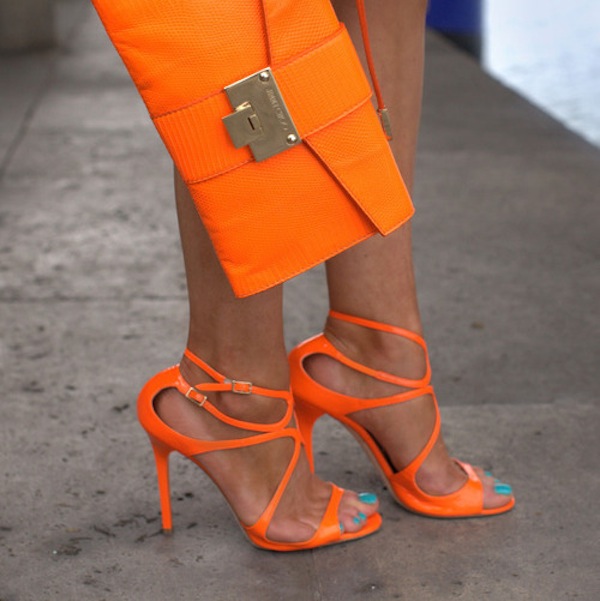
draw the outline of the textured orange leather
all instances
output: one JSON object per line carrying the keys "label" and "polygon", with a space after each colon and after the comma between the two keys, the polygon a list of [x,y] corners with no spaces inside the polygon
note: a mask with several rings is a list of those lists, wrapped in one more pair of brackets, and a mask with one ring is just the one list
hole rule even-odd
{"label": "textured orange leather", "polygon": [[[414,210],[370,100],[370,89],[346,31],[338,21],[329,0],[233,0],[224,3],[207,0],[92,0],[111,38],[128,69],[169,152],[188,187],[236,296],[246,296],[280,283],[377,232],[387,234],[410,218]],[[248,147],[235,148],[221,119],[233,112],[223,88],[269,65],[304,143],[259,163],[255,161]]]}
{"label": "textured orange leather", "polygon": [[[328,414],[341,422],[355,435],[379,470],[396,501],[408,510],[424,515],[441,518],[449,518],[497,515],[514,508],[515,500],[512,496],[501,507],[486,509],[483,505],[483,484],[471,465],[455,460],[467,476],[466,483],[456,491],[447,495],[430,495],[417,484],[417,473],[437,442],[441,429],[441,419],[434,390],[431,384],[431,373],[426,344],[422,337],[410,331],[394,326],[337,312],[330,311],[331,317],[364,327],[400,336],[422,348],[426,358],[426,371],[421,379],[412,379],[395,376],[360,364],[344,355],[322,334],[314,337],[298,345],[290,354],[290,377],[296,407],[297,421],[305,443],[309,460],[313,466],[312,431],[315,422],[324,414]],[[371,434],[353,419],[354,413],[367,409],[379,408],[410,401],[426,395],[433,397],[436,417],[430,436],[418,454],[399,472],[391,464],[388,456]],[[356,398],[327,389],[312,378],[305,369],[306,358],[316,355],[326,355],[354,370],[378,380],[394,384],[404,391],[394,395],[378,398]]]}
{"label": "textured orange leather", "polygon": [[[304,138],[318,132],[339,119],[340,114],[350,113],[369,101],[371,92],[355,54],[351,52],[352,44],[345,28],[341,27],[323,43],[273,71],[300,134]],[[229,137],[221,122],[221,117],[232,111],[225,92],[219,92],[189,106],[153,117],[156,126],[166,145],[170,148],[185,182],[194,183],[209,179],[238,167],[243,163],[254,161],[248,148],[236,149],[231,143]],[[196,154],[199,149],[205,160],[198,162]],[[315,81],[319,82],[318,91],[312,87]]]}

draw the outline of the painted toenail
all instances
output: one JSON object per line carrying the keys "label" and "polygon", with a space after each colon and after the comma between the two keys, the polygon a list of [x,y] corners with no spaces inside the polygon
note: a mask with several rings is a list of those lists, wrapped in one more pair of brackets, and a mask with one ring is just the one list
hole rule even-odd
{"label": "painted toenail", "polygon": [[494,485],[494,492],[501,495],[511,495],[512,493],[512,489],[510,485],[499,482]]}
{"label": "painted toenail", "polygon": [[484,474],[485,476],[489,477],[493,477],[492,473],[489,471],[485,471]]}
{"label": "painted toenail", "polygon": [[342,534],[346,531],[345,530],[344,526],[342,522],[339,522],[339,526],[341,534]]}
{"label": "painted toenail", "polygon": [[358,497],[361,502],[372,505],[376,503],[378,499],[376,494],[368,492],[358,493]]}
{"label": "painted toenail", "polygon": [[365,521],[367,518],[367,517],[364,513],[360,512],[359,512],[358,516],[361,521]]}
{"label": "painted toenail", "polygon": [[356,515],[353,519],[353,522],[358,525],[360,525],[362,522],[361,518],[357,516]]}

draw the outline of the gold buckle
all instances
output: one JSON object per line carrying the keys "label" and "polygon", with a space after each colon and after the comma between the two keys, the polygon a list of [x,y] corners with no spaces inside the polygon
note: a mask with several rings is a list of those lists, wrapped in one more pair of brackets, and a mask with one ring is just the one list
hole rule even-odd
{"label": "gold buckle", "polygon": [[[207,399],[208,398],[199,391],[193,387],[190,387],[188,391],[186,392],[185,396],[191,401],[199,407],[203,407],[203,406]],[[195,393],[201,397],[203,397],[201,401],[190,395],[193,393]]]}
{"label": "gold buckle", "polygon": [[225,91],[234,109],[233,113],[224,117],[223,122],[235,147],[239,148],[248,145],[256,161],[262,161],[297,145],[301,142],[300,136],[295,126],[278,87],[271,69],[268,67],[226,87]]}
{"label": "gold buckle", "polygon": [[231,391],[237,394],[242,394],[247,395],[252,394],[253,384],[248,381],[243,381],[231,379],[225,379],[224,382],[231,385]]}

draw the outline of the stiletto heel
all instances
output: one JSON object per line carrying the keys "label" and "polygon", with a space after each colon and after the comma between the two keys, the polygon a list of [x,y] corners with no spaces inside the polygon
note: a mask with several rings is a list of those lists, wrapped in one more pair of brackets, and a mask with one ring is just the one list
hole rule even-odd
{"label": "stiletto heel", "polygon": [[[441,420],[435,394],[430,382],[431,374],[425,341],[417,334],[401,328],[337,312],[331,310],[330,317],[365,327],[397,335],[409,340],[421,347],[426,356],[426,372],[421,379],[402,378],[367,367],[345,356],[322,334],[309,339],[296,347],[290,354],[290,376],[297,412],[306,423],[301,426],[307,447],[313,448],[310,440],[314,423],[322,414],[327,414],[341,422],[357,439],[381,474],[390,491],[398,503],[410,511],[428,516],[446,518],[496,515],[506,512],[514,507],[515,499],[511,496],[504,505],[494,508],[483,508],[483,484],[472,466],[454,459],[467,477],[465,484],[455,492],[445,495],[432,495],[427,493],[417,484],[416,476],[419,469],[435,445],[441,430]],[[351,417],[354,412],[406,402],[429,394],[433,398],[436,413],[435,422],[430,437],[419,453],[408,465],[399,471],[394,468],[385,452],[371,434]],[[333,391],[315,381],[305,369],[305,363],[308,358],[316,355],[328,356],[354,370],[381,381],[393,384],[408,390],[391,396],[376,398],[356,398]],[[502,490],[509,494],[508,484]]]}
{"label": "stiletto heel", "polygon": [[162,529],[165,534],[170,534],[172,531],[172,516],[170,495],[169,472],[169,456],[173,449],[163,444],[154,437],[149,436],[153,450],[155,459],[161,509]]}
{"label": "stiletto heel", "polygon": [[312,439],[312,433],[314,424],[324,413],[323,411],[309,404],[295,404],[295,412],[297,424],[306,450],[307,456],[311,470],[314,472],[314,461]]}
{"label": "stiletto heel", "polygon": [[[226,378],[186,349],[185,356],[214,381],[195,385],[188,384],[177,365],[160,372],[151,378],[141,390],[138,400],[138,415],[141,425],[149,435],[155,457],[160,498],[163,531],[171,533],[172,527],[169,478],[169,457],[171,452],[177,451],[197,464],[210,476],[208,471],[195,457],[209,452],[239,449],[278,440],[292,440],[293,448],[289,462],[272,497],[254,524],[248,525],[238,521],[251,543],[261,548],[277,551],[290,551],[308,549],[357,539],[375,532],[381,525],[381,517],[377,512],[368,517],[359,531],[351,533],[342,531],[337,515],[344,490],[332,484],[330,498],[320,523],[313,536],[306,540],[295,542],[282,542],[269,539],[268,531],[272,518],[291,478],[302,452],[302,437],[298,429],[290,424],[293,414],[293,401],[289,390],[273,390],[256,386],[249,382]],[[181,434],[167,425],[156,412],[155,401],[158,395],[168,389],[175,389],[201,409],[223,423],[243,431],[240,438],[216,440],[201,440]],[[209,394],[218,392],[230,392],[242,395],[255,394],[281,400],[286,406],[285,414],[279,421],[271,423],[251,422],[237,419],[223,412],[209,400]],[[307,433],[313,428],[309,423]],[[302,423],[308,423],[305,418]]]}

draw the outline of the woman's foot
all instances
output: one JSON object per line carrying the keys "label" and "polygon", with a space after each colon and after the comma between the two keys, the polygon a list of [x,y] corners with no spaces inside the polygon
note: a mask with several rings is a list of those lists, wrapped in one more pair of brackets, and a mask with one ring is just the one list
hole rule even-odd
{"label": "woman's foot", "polygon": [[[294,444],[289,437],[243,448],[216,451],[196,456],[195,460],[205,469],[227,499],[240,521],[249,527],[258,520],[272,498],[291,460]],[[331,496],[331,486],[310,472],[305,452],[301,456],[275,512],[267,533],[269,539],[281,542],[297,542],[309,539],[319,526]],[[235,427],[222,422],[192,402],[175,389],[166,389],[155,400],[156,411],[168,426],[184,435],[204,440],[237,439],[255,434],[255,432]],[[286,409],[284,401],[262,396],[219,392],[209,395],[209,400],[222,412],[239,420],[263,423],[273,423],[282,419]],[[360,495],[346,490],[341,500],[338,511],[340,526],[345,532],[359,532],[368,518],[377,511],[378,503],[374,495]],[[180,365],[182,375],[188,382],[196,384],[211,381],[209,377],[185,356]]]}
{"label": "woman's foot", "polygon": [[[429,439],[434,427],[436,416],[435,401],[431,395],[424,395],[405,402],[351,413],[350,417],[370,433],[385,452],[396,471],[403,469],[418,455]],[[337,319],[329,318],[324,333],[328,340],[347,357],[367,367],[397,376],[412,379],[422,379],[426,371],[426,358],[423,349],[413,342],[396,335],[363,327]],[[394,384],[382,381],[355,370],[324,354],[308,356],[304,364],[306,370],[315,381],[329,389],[351,397],[364,398],[375,398],[395,395],[406,390]],[[431,451],[418,470],[416,478],[417,484],[429,495],[446,495],[461,489],[468,477],[450,456],[440,434]],[[494,509],[506,505],[512,498],[510,486],[498,482],[479,468],[475,469],[483,485],[483,509]]]}

